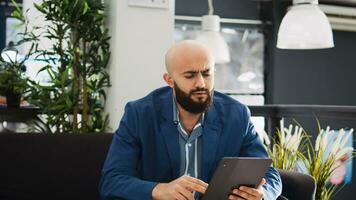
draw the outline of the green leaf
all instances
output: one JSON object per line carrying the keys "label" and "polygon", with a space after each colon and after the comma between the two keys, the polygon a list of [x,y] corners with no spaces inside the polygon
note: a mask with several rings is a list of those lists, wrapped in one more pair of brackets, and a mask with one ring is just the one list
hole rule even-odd
{"label": "green leaf", "polygon": [[85,0],[84,3],[83,15],[85,15],[90,8],[89,7],[87,2]]}
{"label": "green leaf", "polygon": [[68,80],[69,72],[68,74],[69,68],[68,68],[62,73],[61,78],[61,84],[62,82],[64,86],[64,83]]}
{"label": "green leaf", "polygon": [[69,98],[69,96],[67,96],[66,101],[67,108],[68,107],[72,107],[72,102]]}

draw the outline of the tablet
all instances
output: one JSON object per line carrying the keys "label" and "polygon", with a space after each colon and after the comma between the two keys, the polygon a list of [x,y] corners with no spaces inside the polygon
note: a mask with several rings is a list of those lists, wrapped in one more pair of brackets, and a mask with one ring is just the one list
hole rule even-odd
{"label": "tablet", "polygon": [[205,200],[226,200],[231,193],[233,189],[237,188],[240,186],[247,186],[256,188],[261,181],[272,161],[270,158],[246,157],[224,157],[220,162],[214,174],[204,195],[202,199]]}

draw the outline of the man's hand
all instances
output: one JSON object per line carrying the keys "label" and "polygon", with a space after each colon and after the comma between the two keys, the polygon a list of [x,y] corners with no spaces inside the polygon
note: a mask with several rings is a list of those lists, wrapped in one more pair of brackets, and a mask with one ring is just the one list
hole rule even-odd
{"label": "man's hand", "polygon": [[264,195],[262,186],[266,183],[266,180],[263,178],[257,189],[249,187],[243,186],[242,186],[237,189],[233,189],[232,194],[233,192],[233,194],[229,196],[229,200],[260,200],[262,199]]}
{"label": "man's hand", "polygon": [[208,184],[198,179],[188,176],[185,175],[169,183],[160,183],[153,189],[152,194],[152,198],[155,200],[173,200],[171,199],[180,200],[194,200],[193,191],[196,191],[201,193],[204,194],[207,188]]}

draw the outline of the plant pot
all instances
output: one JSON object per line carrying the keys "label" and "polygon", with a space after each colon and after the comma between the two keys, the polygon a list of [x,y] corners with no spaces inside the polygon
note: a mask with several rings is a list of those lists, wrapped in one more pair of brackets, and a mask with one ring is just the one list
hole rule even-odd
{"label": "plant pot", "polygon": [[20,94],[16,94],[12,92],[8,92],[6,93],[6,97],[7,107],[10,108],[18,108],[20,106],[21,96]]}

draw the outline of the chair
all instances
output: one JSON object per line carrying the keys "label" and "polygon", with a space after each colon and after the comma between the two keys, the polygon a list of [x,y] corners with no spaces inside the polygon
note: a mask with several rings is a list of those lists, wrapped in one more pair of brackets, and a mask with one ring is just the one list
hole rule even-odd
{"label": "chair", "polygon": [[316,184],[315,180],[312,176],[292,171],[280,170],[278,170],[280,174],[282,181],[283,186],[282,191],[282,195],[277,199],[280,200],[315,200]]}

